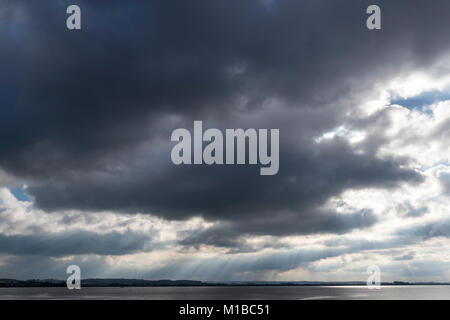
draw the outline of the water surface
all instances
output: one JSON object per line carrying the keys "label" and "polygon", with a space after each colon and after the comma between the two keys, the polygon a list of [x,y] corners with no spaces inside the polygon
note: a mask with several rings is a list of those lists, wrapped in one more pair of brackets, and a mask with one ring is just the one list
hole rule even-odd
{"label": "water surface", "polygon": [[11,299],[133,299],[156,300],[255,300],[297,300],[320,299],[334,299],[347,300],[351,299],[362,300],[370,299],[377,300],[383,299],[387,300],[436,299],[450,300],[450,286],[385,286],[378,290],[371,290],[364,286],[319,286],[315,287],[307,286],[242,286],[238,287],[127,287],[123,288],[107,287],[87,287],[80,290],[69,290],[65,288],[0,288],[0,300]]}

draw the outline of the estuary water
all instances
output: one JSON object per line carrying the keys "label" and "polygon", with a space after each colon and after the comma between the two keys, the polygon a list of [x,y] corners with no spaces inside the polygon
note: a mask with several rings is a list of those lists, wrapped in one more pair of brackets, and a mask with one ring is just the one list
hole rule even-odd
{"label": "estuary water", "polygon": [[308,300],[312,299],[365,300],[421,300],[436,299],[450,300],[450,286],[384,286],[378,290],[374,289],[370,290],[365,286],[241,286],[237,287],[126,287],[122,288],[112,287],[87,287],[80,290],[69,290],[65,288],[0,288],[0,300],[13,299],[26,299],[41,300],[54,299],[58,300],[73,299],[95,299],[99,300],[122,299],[169,300]]}

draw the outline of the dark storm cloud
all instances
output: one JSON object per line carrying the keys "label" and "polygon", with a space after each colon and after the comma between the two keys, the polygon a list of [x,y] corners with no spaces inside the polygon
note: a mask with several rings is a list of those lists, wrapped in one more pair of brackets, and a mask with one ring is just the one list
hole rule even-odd
{"label": "dark storm cloud", "polygon": [[[1,5],[0,62],[2,69],[0,76],[0,166],[7,172],[29,180],[27,192],[34,197],[36,205],[49,211],[69,208],[150,213],[170,219],[180,219],[200,215],[209,220],[223,220],[243,234],[299,234],[319,232],[343,232],[372,225],[376,219],[369,213],[354,213],[348,216],[318,209],[330,197],[350,188],[376,187],[391,188],[402,182],[421,182],[418,173],[400,167],[407,159],[378,159],[374,150],[361,155],[339,138],[319,144],[312,142],[313,137],[338,125],[349,108],[358,102],[361,95],[369,93],[373,84],[401,71],[416,67],[426,68],[449,47],[447,39],[449,2],[382,1],[383,31],[370,33],[365,27],[365,9],[370,3],[363,1],[275,1],[270,5],[262,1],[235,2],[225,1],[77,1],[82,9],[83,29],[80,33],[65,30],[65,9],[68,1],[3,1]],[[240,126],[250,126],[243,117],[261,111],[263,116],[258,123],[281,131],[280,172],[276,177],[260,177],[254,167],[175,167],[170,164],[169,136],[172,130],[195,119],[210,119],[221,127],[236,128],[235,118],[241,118]],[[271,97],[286,108],[279,108],[279,118],[265,115],[262,107]],[[170,116],[181,118],[174,126]],[[137,148],[146,143],[147,153]],[[243,106],[236,102],[241,98],[247,101]],[[158,138],[167,143],[161,148]]]}
{"label": "dark storm cloud", "polygon": [[54,256],[74,255],[85,254],[112,255],[120,255],[144,250],[146,245],[150,239],[149,235],[138,234],[128,231],[122,234],[118,232],[112,232],[104,234],[100,234],[86,231],[68,232],[51,234],[31,235],[12,235],[8,236],[0,233],[0,254],[27,255]]}
{"label": "dark storm cloud", "polygon": [[[393,187],[400,181],[417,182],[421,181],[420,176],[414,172],[398,168],[398,163],[393,160],[378,160],[372,156],[352,154],[347,145],[336,141],[319,148],[320,154],[292,154],[289,160],[287,151],[281,162],[282,169],[278,175],[270,177],[259,176],[256,169],[245,167],[172,167],[154,176],[147,176],[143,173],[131,181],[116,178],[86,177],[80,185],[76,180],[69,184],[61,185],[51,182],[27,189],[36,197],[36,205],[51,211],[69,207],[90,210],[106,210],[112,207],[118,211],[150,212],[156,215],[173,219],[183,219],[198,215],[210,220],[232,221],[231,228],[236,232],[279,235],[296,234],[305,234],[317,232],[333,232],[342,233],[355,228],[370,227],[376,221],[371,212],[360,212],[341,215],[317,208],[332,195],[340,193],[347,188],[380,187],[386,188]],[[89,189],[85,190],[85,185],[89,185]]]}
{"label": "dark storm cloud", "polygon": [[[385,5],[383,20],[389,32],[369,33],[365,27],[365,2],[349,1],[344,5],[335,1],[303,2],[281,0],[268,7],[261,0],[236,4],[218,1],[173,2],[161,1],[139,2],[119,1],[99,2],[81,1],[84,31],[71,33],[64,28],[65,2],[42,1],[34,3],[23,1],[5,1],[2,5],[5,26],[0,33],[2,73],[1,81],[4,100],[1,120],[2,166],[19,175],[50,176],[74,168],[90,169],[111,152],[146,139],[148,121],[157,121],[158,113],[177,112],[188,118],[230,111],[233,107],[233,98],[241,94],[250,98],[249,106],[257,108],[264,99],[274,97],[290,101],[294,106],[317,105],[334,101],[337,97],[368,85],[374,77],[387,70],[393,72],[402,66],[429,60],[439,54],[447,44],[438,28],[447,22],[444,1],[435,13],[432,6],[408,1]],[[239,64],[246,68],[243,74],[230,77],[226,70]],[[357,86],[349,80],[362,82]],[[426,19],[432,12],[434,19]]]}

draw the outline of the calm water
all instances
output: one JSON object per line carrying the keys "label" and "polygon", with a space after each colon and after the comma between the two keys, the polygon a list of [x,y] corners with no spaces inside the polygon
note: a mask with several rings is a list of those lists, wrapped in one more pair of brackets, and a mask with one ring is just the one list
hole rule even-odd
{"label": "calm water", "polygon": [[190,299],[221,300],[229,299],[246,300],[258,299],[263,300],[277,299],[288,300],[321,299],[339,299],[343,300],[354,299],[360,300],[369,299],[407,299],[450,299],[450,286],[386,286],[378,290],[370,290],[364,286],[349,286],[333,287],[329,286],[317,287],[289,287],[276,286],[272,287],[149,287],[115,288],[108,287],[100,288],[83,288],[77,291],[71,291],[65,288],[0,288],[0,300],[9,299],[117,299],[180,300]]}

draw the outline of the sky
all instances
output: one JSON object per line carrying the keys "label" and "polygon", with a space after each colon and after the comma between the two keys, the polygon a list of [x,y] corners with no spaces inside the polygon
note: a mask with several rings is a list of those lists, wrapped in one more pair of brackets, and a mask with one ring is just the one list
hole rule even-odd
{"label": "sky", "polygon": [[[450,77],[450,1],[375,1],[381,9],[381,30],[366,29],[366,8],[373,3],[365,0],[143,1],[49,1],[1,0],[0,5],[0,278],[66,278],[66,267],[75,264],[81,267],[82,277],[166,279],[188,279],[209,281],[254,280],[366,281],[368,265],[379,265],[382,281],[450,281]],[[203,128],[279,128],[279,174],[263,177],[255,165],[174,165],[171,160],[171,134],[177,127],[192,130],[195,119],[203,121]],[[66,7],[77,3],[82,11],[82,30],[69,31],[66,27]]]}

